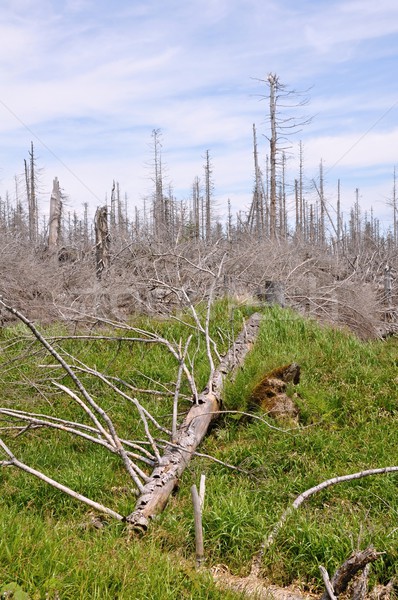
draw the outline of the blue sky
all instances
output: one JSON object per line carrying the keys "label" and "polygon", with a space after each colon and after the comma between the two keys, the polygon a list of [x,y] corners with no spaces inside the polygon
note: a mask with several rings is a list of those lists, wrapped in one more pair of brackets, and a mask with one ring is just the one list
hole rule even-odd
{"label": "blue sky", "polygon": [[154,128],[161,128],[166,178],[178,199],[188,198],[194,177],[203,175],[204,154],[208,148],[213,162],[216,201],[221,216],[230,197],[234,210],[246,210],[250,203],[253,183],[252,124],[256,123],[262,165],[267,151],[267,102],[260,98],[268,91],[261,81],[274,71],[290,89],[309,90],[310,103],[304,112],[314,120],[292,139],[293,151],[287,167],[289,178],[297,177],[297,150],[299,139],[303,140],[305,173],[308,183],[317,176],[320,159],[324,164],[326,195],[332,207],[336,201],[337,178],[341,180],[343,205],[347,208],[353,203],[357,186],[364,211],[372,207],[386,224],[389,218],[394,166],[398,164],[398,3],[394,0],[161,0],[0,0],[0,194],[15,196],[15,175],[21,174],[33,139],[41,172],[41,210],[46,213],[54,175],[69,198],[69,207],[81,211],[83,203],[88,201],[92,213],[110,191],[115,178],[133,206],[151,192],[151,133]]}

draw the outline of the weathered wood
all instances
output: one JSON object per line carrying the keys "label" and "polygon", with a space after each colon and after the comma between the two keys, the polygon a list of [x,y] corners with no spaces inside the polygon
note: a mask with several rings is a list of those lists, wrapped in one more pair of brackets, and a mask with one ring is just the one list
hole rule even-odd
{"label": "weathered wood", "polygon": [[[371,546],[363,551],[357,551],[352,554],[335,573],[331,581],[335,596],[338,596],[346,590],[349,583],[359,570],[364,569],[366,565],[377,560],[381,554],[378,552]],[[329,600],[329,594],[326,590],[320,600]]]}
{"label": "weathered wood", "polygon": [[355,582],[353,586],[352,593],[352,600],[365,600],[367,595],[370,564],[369,562],[364,568],[361,574]]}
{"label": "weathered wood", "polygon": [[199,396],[198,403],[192,406],[179,429],[174,444],[166,447],[160,464],[154,469],[150,478],[144,487],[143,492],[138,499],[134,512],[125,519],[133,527],[146,530],[150,520],[164,509],[170,495],[177,484],[180,476],[188,464],[194,452],[205,436],[212,420],[216,418],[220,409],[223,384],[226,377],[242,364],[247,354],[252,347],[259,330],[262,315],[256,313],[249,318],[240,334],[231,348],[215,370],[210,381],[209,389],[205,389]]}
{"label": "weathered wood", "polygon": [[204,544],[203,540],[202,517],[202,511],[201,502],[197,488],[195,484],[191,488],[191,494],[192,498],[194,515],[195,535],[196,559],[196,564],[197,568],[201,567],[204,561]]}
{"label": "weathered wood", "polygon": [[392,270],[391,266],[387,265],[386,266],[384,270],[384,287],[385,301],[385,305],[389,308],[393,307],[392,306],[392,295],[393,281]]}
{"label": "weathered wood", "polygon": [[337,600],[336,596],[335,596],[333,587],[330,580],[327,570],[321,565],[320,564],[319,568],[325,585],[326,591],[330,600]]}
{"label": "weathered wood", "polygon": [[109,267],[110,259],[110,240],[108,222],[108,215],[107,206],[97,208],[95,216],[95,240],[96,244],[95,246],[96,250],[95,254],[96,258],[96,274],[98,279],[101,279],[102,273],[105,269]]}
{"label": "weathered wood", "polygon": [[61,227],[62,205],[60,188],[57,176],[53,181],[53,187],[50,200],[50,211],[49,226],[48,247],[51,252],[58,247],[59,240]]}

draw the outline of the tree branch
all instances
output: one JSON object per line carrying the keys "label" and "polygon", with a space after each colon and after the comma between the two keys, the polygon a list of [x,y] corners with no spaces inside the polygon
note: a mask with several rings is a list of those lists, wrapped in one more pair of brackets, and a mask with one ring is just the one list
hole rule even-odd
{"label": "tree branch", "polygon": [[76,492],[70,488],[48,477],[42,473],[30,467],[17,459],[0,437],[0,446],[9,457],[9,461],[1,461],[2,466],[14,466],[32,475],[54,487],[57,489],[97,510],[110,516],[120,521],[124,520],[123,516],[109,508],[86,497]]}
{"label": "tree branch", "polygon": [[253,558],[251,572],[252,576],[258,576],[260,571],[262,558],[265,552],[274,542],[276,537],[290,515],[307,499],[316,493],[333,485],[344,482],[358,479],[374,475],[398,472],[398,466],[380,468],[367,470],[348,475],[340,476],[327,480],[307,490],[298,496],[294,501],[283,513],[280,519],[273,527],[271,532],[262,544],[258,553]]}

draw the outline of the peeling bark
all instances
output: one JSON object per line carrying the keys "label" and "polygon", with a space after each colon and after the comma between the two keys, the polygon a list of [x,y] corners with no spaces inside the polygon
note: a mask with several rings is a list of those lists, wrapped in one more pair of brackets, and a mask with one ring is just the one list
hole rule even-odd
{"label": "peeling bark", "polygon": [[135,509],[125,520],[135,528],[146,530],[150,520],[164,509],[170,495],[177,484],[179,478],[188,464],[194,452],[205,436],[211,421],[217,417],[221,404],[221,397],[225,378],[243,364],[245,357],[252,347],[258,333],[261,320],[261,314],[254,314],[249,319],[231,348],[215,370],[211,378],[209,388],[204,390],[198,397],[198,403],[192,406],[179,429],[174,444],[166,447],[160,463],[153,471],[149,480],[145,485],[143,492],[138,499]]}

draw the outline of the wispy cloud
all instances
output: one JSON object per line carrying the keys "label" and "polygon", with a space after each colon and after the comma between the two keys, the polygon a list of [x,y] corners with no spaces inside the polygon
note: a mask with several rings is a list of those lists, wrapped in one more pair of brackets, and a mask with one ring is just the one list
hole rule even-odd
{"label": "wispy cloud", "polygon": [[35,143],[40,163],[44,165],[43,198],[48,197],[53,176],[57,175],[74,205],[89,201],[94,210],[96,202],[101,202],[115,177],[134,203],[150,190],[148,167],[150,160],[150,136],[153,128],[162,128],[168,176],[180,197],[188,197],[193,178],[202,172],[204,150],[209,149],[213,156],[216,191],[221,208],[230,196],[236,210],[246,208],[251,198],[252,178],[251,126],[256,121],[262,157],[266,155],[267,103],[258,99],[267,89],[255,78],[264,79],[269,71],[278,72],[282,81],[301,91],[312,86],[309,112],[315,114],[314,122],[302,132],[309,178],[314,177],[321,157],[331,167],[330,181],[343,175],[348,186],[361,188],[361,181],[353,182],[366,167],[364,201],[383,197],[391,184],[388,175],[397,159],[398,86],[395,79],[398,53],[398,6],[394,0],[321,0],[187,0],[139,0],[110,3],[106,0],[3,0],[0,22],[0,191],[13,190],[13,175],[21,171],[32,138]]}

